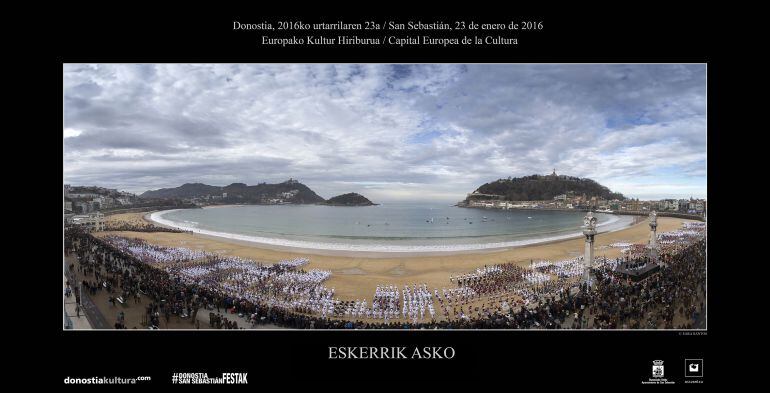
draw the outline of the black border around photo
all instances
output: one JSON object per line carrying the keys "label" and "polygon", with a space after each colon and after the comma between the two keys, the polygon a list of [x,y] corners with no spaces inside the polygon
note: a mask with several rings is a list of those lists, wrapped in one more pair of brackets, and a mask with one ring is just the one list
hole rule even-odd
{"label": "black border around photo", "polygon": [[[52,322],[49,331],[60,359],[54,379],[112,376],[132,377],[150,375],[150,385],[170,385],[173,372],[207,372],[211,376],[224,372],[248,372],[250,384],[266,388],[272,379],[291,387],[300,382],[330,386],[361,378],[366,384],[405,385],[407,375],[441,383],[476,382],[482,376],[508,386],[563,386],[591,388],[596,385],[618,387],[637,386],[653,377],[650,371],[654,361],[664,361],[667,378],[684,385],[684,359],[705,359],[711,371],[720,369],[715,340],[728,338],[727,324],[735,318],[725,294],[730,290],[727,250],[712,241],[709,256],[709,328],[704,331],[309,331],[294,332],[170,331],[64,331]],[[540,16],[552,27],[529,38],[516,49],[415,47],[406,49],[262,47],[253,44],[251,35],[232,32],[232,19],[276,20],[291,13],[269,14],[258,11],[123,11],[104,16],[93,11],[79,15],[72,11],[59,21],[59,46],[44,68],[51,81],[49,113],[61,108],[61,68],[63,63],[99,62],[240,63],[344,62],[425,63],[706,63],[708,67],[708,113],[709,199],[718,207],[709,214],[709,239],[722,239],[729,189],[717,186],[732,170],[721,152],[728,143],[729,102],[726,59],[715,44],[719,31],[711,25],[713,18],[694,17],[684,10],[622,10],[602,13],[582,8],[562,12],[510,11],[493,16],[462,16],[466,19],[495,20],[521,15]],[[330,347],[394,347],[453,347],[453,359],[330,359]],[[61,219],[57,212],[46,221],[42,246],[53,259],[61,258]],[[52,123],[44,136],[52,141],[44,160],[57,168],[61,146],[53,134],[61,124],[59,119],[45,119]],[[50,177],[45,183],[55,185],[60,180],[54,167]],[[702,381],[716,380],[718,373],[705,371]],[[418,15],[393,18],[419,19]],[[292,15],[297,19],[316,17]],[[449,16],[425,16],[431,19]]]}

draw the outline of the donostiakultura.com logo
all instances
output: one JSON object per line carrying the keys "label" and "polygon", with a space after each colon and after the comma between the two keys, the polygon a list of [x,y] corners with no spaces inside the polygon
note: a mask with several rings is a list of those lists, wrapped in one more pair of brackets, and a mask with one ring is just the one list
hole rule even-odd
{"label": "donostiakultura.com logo", "polygon": [[152,380],[150,376],[142,376],[126,378],[120,377],[106,377],[103,376],[99,377],[92,377],[82,378],[64,377],[64,384],[135,384],[139,382]]}

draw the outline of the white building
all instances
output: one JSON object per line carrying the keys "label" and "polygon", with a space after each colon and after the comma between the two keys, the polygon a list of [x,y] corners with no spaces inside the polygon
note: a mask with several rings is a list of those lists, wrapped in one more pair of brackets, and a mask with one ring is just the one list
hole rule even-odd
{"label": "white building", "polygon": [[72,198],[81,198],[85,199],[90,198],[95,198],[100,196],[99,194],[91,193],[70,193],[68,196]]}
{"label": "white building", "polygon": [[86,230],[91,231],[100,231],[104,230],[104,214],[97,212],[89,214],[81,215],[75,215],[67,218],[67,223],[73,225],[84,226]]}

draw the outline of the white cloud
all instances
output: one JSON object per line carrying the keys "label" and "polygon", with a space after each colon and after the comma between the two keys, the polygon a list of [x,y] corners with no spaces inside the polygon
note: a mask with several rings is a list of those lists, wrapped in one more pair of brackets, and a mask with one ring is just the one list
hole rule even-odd
{"label": "white cloud", "polygon": [[83,131],[71,128],[65,128],[63,132],[63,134],[64,138],[68,138],[75,137],[79,136],[82,132]]}
{"label": "white cloud", "polygon": [[634,185],[664,175],[673,193],[681,183],[705,193],[705,66],[499,65],[300,65],[207,64],[109,65],[66,65],[65,70],[65,180],[77,184],[98,184],[136,191],[200,181],[220,185],[298,178],[325,197],[349,191],[364,192],[373,199],[459,199],[482,183],[503,177],[545,173],[556,167],[560,173],[591,177],[633,197],[649,188]]}

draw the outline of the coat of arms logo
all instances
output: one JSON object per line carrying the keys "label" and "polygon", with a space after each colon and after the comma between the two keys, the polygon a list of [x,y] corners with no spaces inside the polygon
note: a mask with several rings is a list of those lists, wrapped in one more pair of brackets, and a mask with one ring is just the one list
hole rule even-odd
{"label": "coat of arms logo", "polygon": [[661,360],[655,360],[654,362],[653,360],[652,372],[652,376],[655,378],[662,378],[664,375],[664,368],[663,363],[665,363]]}

